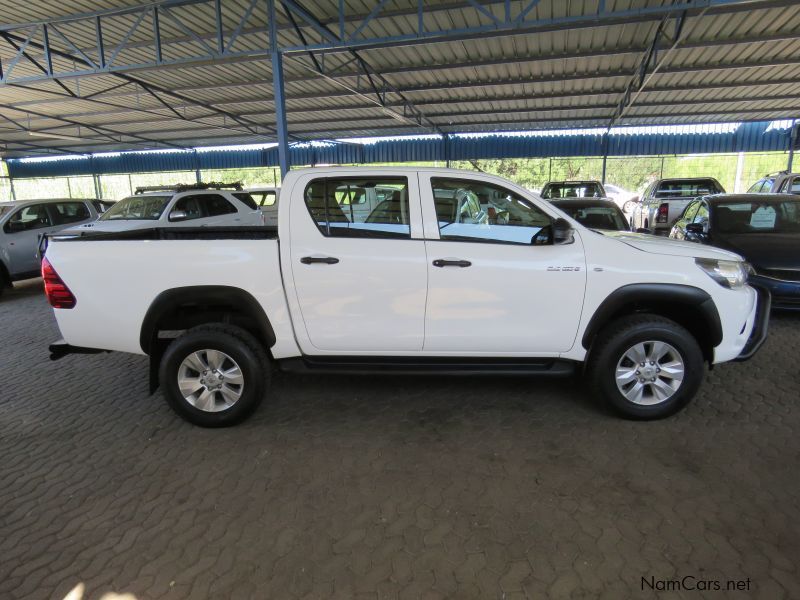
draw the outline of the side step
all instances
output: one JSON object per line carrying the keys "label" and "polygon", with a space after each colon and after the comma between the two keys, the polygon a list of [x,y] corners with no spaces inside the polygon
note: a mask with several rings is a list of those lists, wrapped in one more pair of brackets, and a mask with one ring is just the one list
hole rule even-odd
{"label": "side step", "polygon": [[283,359],[277,363],[283,372],[298,373],[339,373],[365,375],[376,374],[443,375],[466,375],[569,376],[576,372],[576,362],[558,359],[524,358],[453,358],[387,357],[305,356],[298,358]]}

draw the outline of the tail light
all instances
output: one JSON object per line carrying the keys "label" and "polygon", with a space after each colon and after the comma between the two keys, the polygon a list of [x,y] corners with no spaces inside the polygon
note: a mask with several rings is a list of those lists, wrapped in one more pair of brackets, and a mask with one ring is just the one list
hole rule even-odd
{"label": "tail light", "polygon": [[45,289],[45,293],[49,302],[54,308],[65,309],[71,309],[75,307],[76,303],[76,298],[69,289],[57,273],[47,258],[43,258],[41,267],[42,277],[44,281]]}
{"label": "tail light", "polygon": [[657,212],[656,219],[656,223],[668,223],[668,217],[669,205],[666,203],[662,203],[659,207]]}

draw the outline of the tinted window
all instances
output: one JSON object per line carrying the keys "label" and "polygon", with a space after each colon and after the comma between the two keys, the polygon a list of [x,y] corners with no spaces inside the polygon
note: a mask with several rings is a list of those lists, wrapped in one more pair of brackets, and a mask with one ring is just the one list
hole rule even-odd
{"label": "tinted window", "polygon": [[5,233],[11,233],[49,227],[52,225],[48,214],[44,204],[37,204],[20,209],[10,217],[4,227]]}
{"label": "tinted window", "polygon": [[59,202],[50,204],[53,216],[57,225],[73,223],[87,220],[91,218],[88,207],[82,202]]}
{"label": "tinted window", "polygon": [[258,210],[258,205],[256,201],[253,196],[249,193],[242,192],[238,192],[233,194],[235,197],[249,208],[253,210]]}
{"label": "tinted window", "polygon": [[792,185],[788,186],[787,192],[794,194],[800,194],[800,177],[796,177],[791,180],[791,184]]}
{"label": "tinted window", "polygon": [[712,180],[672,180],[664,181],[659,185],[655,194],[655,198],[680,197],[693,197],[714,194],[722,191],[716,183]]}
{"label": "tinted window", "polygon": [[[410,238],[408,184],[405,178],[354,179],[344,178],[315,179],[305,189],[305,202],[311,216],[322,234],[329,237],[367,237]],[[382,200],[376,202],[372,211],[367,200],[369,195],[376,195],[376,189],[380,189]]]}
{"label": "tinted window", "polygon": [[[504,188],[478,181],[455,179],[432,178],[431,180],[441,240],[498,242],[531,245],[541,229],[551,226],[551,218],[527,200]],[[536,243],[549,238],[538,236]]]}
{"label": "tinted window", "polygon": [[546,185],[541,197],[549,199],[576,197],[603,197],[604,193],[600,185],[595,182],[575,182],[571,183],[550,183]]}
{"label": "tinted window", "polygon": [[713,209],[714,229],[721,233],[800,233],[800,200],[787,200],[785,201],[761,201],[727,202],[716,205]]}
{"label": "tinted window", "polygon": [[124,199],[116,203],[104,213],[99,219],[103,221],[112,220],[158,220],[166,207],[172,196],[171,195],[155,196],[136,195]]}
{"label": "tinted window", "polygon": [[557,203],[558,208],[583,225],[591,229],[617,231],[629,230],[624,214],[616,205],[610,206],[573,206],[563,203]]}
{"label": "tinted window", "polygon": [[[219,216],[227,214],[237,213],[238,211],[235,206],[222,196],[214,194],[199,195],[200,202],[205,206],[206,212],[206,216],[210,217]],[[255,205],[254,209],[258,209]]]}
{"label": "tinted window", "polygon": [[190,220],[202,218],[206,216],[203,211],[201,203],[202,195],[187,195],[178,200],[170,211],[170,219],[172,219],[172,214],[176,212],[181,211],[185,213],[185,217],[179,220]]}

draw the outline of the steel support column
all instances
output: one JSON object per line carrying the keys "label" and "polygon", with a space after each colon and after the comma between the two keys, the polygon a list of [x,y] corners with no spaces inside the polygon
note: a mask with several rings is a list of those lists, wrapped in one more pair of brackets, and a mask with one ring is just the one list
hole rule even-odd
{"label": "steel support column", "polygon": [[800,123],[793,119],[789,139],[789,150],[787,167],[787,171],[791,173],[793,166],[794,150],[798,143],[798,139],[800,139]]}
{"label": "steel support column", "polygon": [[607,168],[608,147],[609,141],[609,129],[603,134],[602,145],[602,149],[603,153],[602,160],[602,174],[601,181],[604,186],[606,182]]}
{"label": "steel support column", "polygon": [[282,178],[286,175],[290,167],[289,146],[286,113],[284,79],[283,68],[283,56],[278,47],[276,14],[275,7],[275,0],[267,0],[270,54],[271,57],[274,101],[279,162]]}

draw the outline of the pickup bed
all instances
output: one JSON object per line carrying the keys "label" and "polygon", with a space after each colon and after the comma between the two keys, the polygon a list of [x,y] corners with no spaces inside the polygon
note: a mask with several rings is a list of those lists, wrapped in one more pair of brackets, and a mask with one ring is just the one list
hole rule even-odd
{"label": "pickup bed", "polygon": [[[470,172],[415,168],[317,168],[289,172],[282,186],[277,228],[175,228],[50,238],[43,264],[45,287],[64,339],[51,346],[51,356],[108,350],[150,355],[151,390],[160,385],[168,402],[182,417],[202,426],[226,426],[245,418],[267,394],[272,367],[290,371],[561,375],[581,370],[591,379],[593,391],[626,418],[662,418],[680,409],[694,396],[703,379],[704,365],[751,357],[766,337],[769,296],[746,284],[748,268],[735,253],[632,233],[598,232],[585,228],[550,204],[503,178]],[[360,204],[374,195],[381,199],[367,212]]]}

